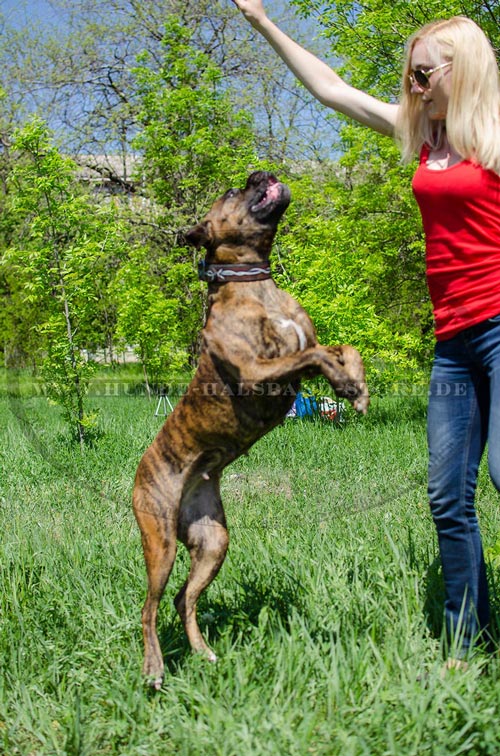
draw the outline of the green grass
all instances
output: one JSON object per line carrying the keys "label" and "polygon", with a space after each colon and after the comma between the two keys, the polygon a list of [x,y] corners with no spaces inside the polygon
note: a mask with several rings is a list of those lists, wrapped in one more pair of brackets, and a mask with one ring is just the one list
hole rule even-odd
{"label": "green grass", "polygon": [[[375,402],[367,419],[352,418],[342,427],[317,422],[288,421],[225,471],[223,494],[231,539],[228,557],[218,577],[199,602],[200,621],[220,661],[214,666],[191,654],[171,602],[189,567],[182,547],[161,607],[159,627],[168,674],[162,691],[152,695],[142,686],[140,612],[146,589],[139,534],[129,502],[137,460],[162,423],[145,397],[102,395],[93,400],[100,407],[103,436],[84,454],[69,443],[58,412],[41,397],[1,399],[0,508],[2,531],[0,566],[0,752],[9,756],[215,754],[223,756],[334,754],[341,756],[499,754],[500,661],[478,658],[467,671],[440,678],[441,583],[435,536],[426,501],[425,407],[420,399]],[[500,512],[498,497],[482,468],[477,498],[487,548],[498,543]],[[494,591],[499,575],[496,566],[490,574]],[[496,623],[500,614],[494,595]]]}

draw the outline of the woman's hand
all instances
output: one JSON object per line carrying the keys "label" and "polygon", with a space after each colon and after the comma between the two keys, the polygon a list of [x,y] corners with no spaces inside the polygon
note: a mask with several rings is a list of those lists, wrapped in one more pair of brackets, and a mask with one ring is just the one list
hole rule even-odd
{"label": "woman's hand", "polygon": [[252,25],[259,26],[262,21],[267,17],[263,5],[262,0],[232,0],[245,17]]}

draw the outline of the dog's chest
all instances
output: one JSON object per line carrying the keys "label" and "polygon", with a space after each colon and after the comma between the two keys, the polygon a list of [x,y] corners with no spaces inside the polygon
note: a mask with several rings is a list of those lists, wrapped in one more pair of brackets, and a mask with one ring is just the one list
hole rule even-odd
{"label": "dog's chest", "polygon": [[275,315],[271,314],[261,317],[252,330],[246,332],[246,338],[252,342],[254,354],[264,358],[273,359],[305,350],[311,343],[311,334],[306,323],[290,315],[279,313]]}
{"label": "dog's chest", "polygon": [[307,314],[294,299],[284,292],[274,288],[267,292],[263,286],[260,292],[261,296],[234,296],[221,299],[212,310],[207,323],[206,335],[209,341],[211,335],[219,339],[225,346],[227,351],[240,351],[248,353],[249,358],[259,356],[266,359],[272,359],[302,351],[316,343],[315,331],[311,321]]}
{"label": "dog's chest", "polygon": [[308,339],[303,325],[292,318],[280,315],[273,318],[268,318],[263,324],[263,344],[268,344],[271,348],[275,348],[281,353],[301,351],[307,347]]}

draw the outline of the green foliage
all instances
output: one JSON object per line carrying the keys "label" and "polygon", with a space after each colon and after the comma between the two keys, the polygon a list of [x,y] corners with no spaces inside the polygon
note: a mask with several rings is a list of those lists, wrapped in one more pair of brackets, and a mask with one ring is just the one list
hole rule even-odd
{"label": "green foliage", "polygon": [[112,206],[98,206],[75,179],[76,166],[53,146],[50,134],[42,121],[35,120],[16,133],[14,143],[17,159],[10,175],[6,209],[12,229],[11,245],[2,258],[2,267],[11,291],[15,293],[14,303],[25,302],[24,318],[17,313],[25,328],[33,333],[32,355],[39,363],[49,398],[62,406],[66,420],[81,444],[89,434],[94,417],[85,410],[84,401],[94,366],[83,355],[92,339],[98,339],[99,324],[96,319],[98,281],[101,277],[101,287],[108,285],[105,279],[109,272],[105,263],[111,255],[118,255],[123,242],[120,226],[115,221]]}
{"label": "green foliage", "polygon": [[202,52],[191,43],[192,32],[184,26],[173,16],[166,19],[163,43],[164,54],[160,65],[152,66],[147,53],[142,56],[142,65],[135,70],[138,87],[138,96],[142,104],[140,118],[143,128],[136,142],[144,158],[142,169],[148,179],[148,185],[153,196],[165,209],[165,221],[169,226],[173,220],[191,223],[212,203],[214,196],[235,183],[240,184],[246,175],[249,167],[256,159],[255,140],[248,115],[234,113],[229,99],[225,92],[221,72],[206,53]]}
{"label": "green foliage", "polygon": [[157,386],[161,383],[185,371],[189,362],[189,343],[186,338],[199,328],[200,305],[191,292],[195,290],[193,264],[168,261],[164,258],[157,261],[161,269],[154,268],[154,256],[150,248],[142,246],[131,249],[126,260],[120,269],[113,287],[113,293],[117,302],[117,324],[116,337],[127,344],[134,344],[146,373],[146,380]]}

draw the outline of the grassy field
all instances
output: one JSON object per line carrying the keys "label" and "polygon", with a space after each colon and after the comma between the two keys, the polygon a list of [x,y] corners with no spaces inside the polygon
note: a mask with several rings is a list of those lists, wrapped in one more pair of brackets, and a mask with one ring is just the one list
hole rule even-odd
{"label": "grassy field", "polygon": [[[2,398],[0,408],[0,508],[2,531],[0,566],[0,752],[10,756],[86,755],[159,756],[166,754],[238,756],[323,754],[344,756],[500,754],[500,661],[479,657],[466,672],[440,677],[441,582],[436,541],[426,499],[425,406],[423,399],[379,400],[366,419],[350,418],[344,427],[319,422],[289,421],[257,444],[248,457],[237,461],[225,472],[223,492],[232,543],[221,573],[200,602],[201,623],[220,661],[213,666],[190,653],[171,601],[189,566],[182,547],[162,605],[159,624],[168,675],[162,691],[151,695],[141,682],[142,642],[139,615],[145,592],[145,577],[139,535],[130,506],[131,485],[138,460],[162,422],[146,398],[103,390],[93,403],[101,409],[102,437],[84,454],[68,442],[57,411],[42,397]],[[482,468],[478,496],[485,545],[494,553],[500,534],[500,501]],[[493,562],[490,570],[496,625],[500,616],[497,586],[500,570]]]}

